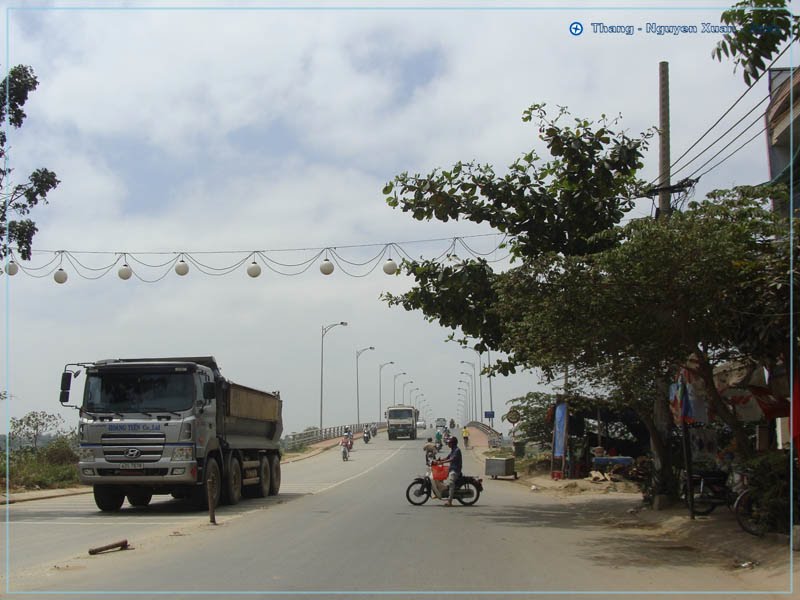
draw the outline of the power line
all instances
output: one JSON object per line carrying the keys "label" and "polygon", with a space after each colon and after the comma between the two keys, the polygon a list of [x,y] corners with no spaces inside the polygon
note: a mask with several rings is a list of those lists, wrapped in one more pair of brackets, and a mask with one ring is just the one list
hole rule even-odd
{"label": "power line", "polygon": [[[722,134],[709,144],[693,158],[677,170],[671,173],[673,177],[685,169],[694,162],[721,140],[754,111],[766,100],[771,97],[768,93],[764,98],[755,105],[745,114]],[[765,112],[760,114],[757,119],[763,118],[766,113]],[[753,126],[752,124],[745,129],[745,131]]]}
{"label": "power line", "polygon": [[[728,155],[713,166],[698,176],[698,179],[702,177],[720,165],[734,155],[743,148],[759,136],[766,131],[767,127],[765,126],[761,130]],[[710,158],[703,166],[715,158],[713,156],[711,160]]]}
{"label": "power line", "polygon": [[792,44],[788,44],[768,66],[762,72],[734,102],[697,140],[677,159],[672,163],[671,168],[675,166],[711,132],[735,107],[744,97],[768,71],[792,46]]}

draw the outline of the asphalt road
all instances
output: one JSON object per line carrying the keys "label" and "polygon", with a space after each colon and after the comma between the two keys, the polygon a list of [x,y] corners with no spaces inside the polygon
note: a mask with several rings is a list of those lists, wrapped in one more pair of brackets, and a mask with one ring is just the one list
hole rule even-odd
{"label": "asphalt road", "polygon": [[[397,598],[419,593],[459,592],[459,597],[489,597],[516,592],[564,598],[564,592],[609,592],[598,597],[619,597],[615,592],[685,592],[740,592],[751,592],[750,598],[771,598],[788,589],[787,577],[761,571],[734,571],[730,564],[715,554],[670,541],[640,527],[610,526],[605,515],[612,503],[638,504],[637,498],[557,498],[536,494],[510,480],[485,480],[486,490],[476,506],[446,508],[434,499],[419,508],[407,503],[404,490],[413,477],[425,470],[420,441],[388,441],[383,434],[367,446],[358,440],[350,461],[344,463],[336,449],[284,466],[281,495],[268,499],[248,501],[218,510],[216,527],[207,523],[207,515],[186,510],[180,502],[156,499],[147,509],[126,508],[116,515],[99,514],[90,495],[10,505],[8,531],[10,576],[3,581],[6,593],[25,592],[25,598],[48,597],[57,592],[103,595],[128,592],[140,597],[188,598],[205,591],[204,597],[227,598],[236,593],[277,597],[306,593],[325,598],[397,592]],[[89,557],[86,549],[127,537],[135,549]],[[465,472],[480,475],[483,466],[469,451],[465,458]]]}

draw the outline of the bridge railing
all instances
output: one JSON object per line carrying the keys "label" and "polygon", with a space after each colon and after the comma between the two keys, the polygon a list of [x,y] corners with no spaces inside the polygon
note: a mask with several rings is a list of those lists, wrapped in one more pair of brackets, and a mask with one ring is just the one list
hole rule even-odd
{"label": "bridge railing", "polygon": [[[319,428],[315,428],[299,433],[292,433],[282,437],[281,444],[284,450],[289,451],[301,448],[318,442],[343,436],[347,427],[355,434],[361,433],[366,425],[371,425],[375,422],[361,423],[342,425],[324,428],[320,432]],[[377,422],[378,430],[386,428],[385,422]]]}

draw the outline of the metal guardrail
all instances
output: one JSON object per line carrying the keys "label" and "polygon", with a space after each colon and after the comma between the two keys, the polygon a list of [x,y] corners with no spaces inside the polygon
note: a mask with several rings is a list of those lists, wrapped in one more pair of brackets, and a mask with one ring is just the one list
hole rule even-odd
{"label": "metal guardrail", "polygon": [[[363,432],[365,425],[371,425],[376,422],[365,423],[333,426],[320,430],[316,428],[299,433],[294,433],[284,436],[281,441],[281,445],[284,450],[289,451],[307,446],[311,444],[326,440],[343,436],[347,427],[355,434]],[[378,430],[386,428],[386,422],[377,422]]]}
{"label": "metal guardrail", "polygon": [[502,434],[491,427],[481,422],[472,421],[466,424],[469,427],[473,427],[479,430],[487,436],[489,448],[500,447],[502,438]]}

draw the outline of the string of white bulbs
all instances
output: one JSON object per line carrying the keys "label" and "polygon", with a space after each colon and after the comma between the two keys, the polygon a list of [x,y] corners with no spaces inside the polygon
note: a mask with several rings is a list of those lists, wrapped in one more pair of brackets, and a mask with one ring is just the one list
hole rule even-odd
{"label": "string of white bulbs", "polygon": [[[338,246],[333,247],[243,251],[115,252],[48,250],[34,251],[34,255],[49,255],[50,259],[38,266],[16,260],[12,251],[3,271],[11,277],[21,272],[35,278],[52,277],[57,284],[65,284],[69,278],[69,268],[82,278],[92,280],[102,278],[116,268],[117,276],[124,281],[135,277],[144,283],[155,283],[162,280],[172,271],[182,277],[187,276],[193,267],[205,275],[224,276],[239,270],[246,264],[245,271],[250,278],[258,278],[265,269],[283,276],[295,276],[305,273],[316,263],[323,275],[330,276],[337,268],[350,277],[364,277],[372,273],[382,261],[382,270],[387,276],[396,274],[399,267],[393,256],[414,260],[403,246],[447,241],[447,248],[431,260],[438,262],[445,258],[457,260],[459,251],[463,250],[467,256],[494,263],[506,260],[509,255],[489,258],[503,247],[507,236],[500,233],[391,243]],[[480,252],[468,244],[465,239],[502,236],[489,252]],[[376,246],[379,250],[372,256],[360,262],[346,258],[341,251],[347,249],[362,249]],[[296,262],[281,262],[271,255],[282,252],[310,252],[311,256]],[[199,258],[207,255],[217,256],[238,255],[237,260],[221,266],[212,266]],[[110,261],[100,266],[90,266],[80,259],[80,255],[112,255]],[[167,256],[166,260],[157,264],[152,264],[142,259],[147,255]],[[156,277],[147,277],[152,270],[157,272]]]}

